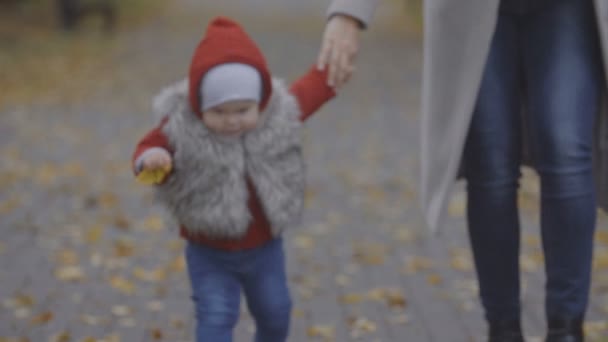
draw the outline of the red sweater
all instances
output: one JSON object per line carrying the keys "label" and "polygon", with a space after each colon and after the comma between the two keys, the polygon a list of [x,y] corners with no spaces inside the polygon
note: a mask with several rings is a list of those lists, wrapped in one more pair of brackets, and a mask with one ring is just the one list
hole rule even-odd
{"label": "red sweater", "polygon": [[[263,244],[272,239],[270,225],[263,210],[260,202],[250,181],[248,181],[250,195],[248,205],[252,215],[252,221],[245,236],[238,240],[224,240],[212,239],[201,234],[194,235],[182,226],[179,233],[184,239],[219,249],[228,250],[240,250],[254,248]],[[301,120],[306,120],[324,104],[335,96],[333,89],[327,85],[327,72],[319,72],[314,66],[311,70],[291,85],[290,90],[297,100],[302,113]],[[172,148],[169,144],[167,137],[162,133],[162,128],[167,120],[163,120],[158,126],[147,134],[137,145],[133,158],[133,164],[143,152],[152,147],[161,147],[172,153]]]}

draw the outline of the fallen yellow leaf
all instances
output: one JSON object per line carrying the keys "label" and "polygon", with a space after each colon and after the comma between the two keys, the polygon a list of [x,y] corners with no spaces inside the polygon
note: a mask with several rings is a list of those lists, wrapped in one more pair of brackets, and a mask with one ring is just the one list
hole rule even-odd
{"label": "fallen yellow leaf", "polygon": [[82,270],[79,266],[67,266],[59,268],[55,271],[55,275],[57,279],[64,281],[80,281],[84,279],[84,274]]}
{"label": "fallen yellow leaf", "polygon": [[120,276],[112,276],[110,279],[110,285],[115,289],[125,294],[129,295],[133,293],[135,289],[135,285],[131,282],[125,278]]}
{"label": "fallen yellow leaf", "polygon": [[321,338],[327,340],[333,340],[334,338],[335,333],[335,329],[333,326],[329,325],[312,325],[314,326],[310,326],[307,330],[307,335],[312,338]]}
{"label": "fallen yellow leaf", "polygon": [[171,170],[171,165],[167,165],[167,166],[163,168],[153,169],[144,169],[136,176],[136,180],[140,183],[145,185],[149,185],[160,184],[164,180],[166,176]]}
{"label": "fallen yellow leaf", "polygon": [[49,311],[48,311],[40,314],[39,315],[32,318],[31,323],[34,324],[38,325],[45,324],[52,320],[53,318],[53,313]]}

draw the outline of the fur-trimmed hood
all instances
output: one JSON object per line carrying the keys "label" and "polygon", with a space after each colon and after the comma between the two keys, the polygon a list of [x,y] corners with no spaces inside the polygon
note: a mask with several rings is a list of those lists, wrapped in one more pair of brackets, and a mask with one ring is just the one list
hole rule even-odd
{"label": "fur-trimmed hood", "polygon": [[226,142],[206,128],[198,115],[191,110],[188,100],[188,80],[183,80],[165,89],[154,99],[153,105],[156,115],[169,117],[162,129],[173,149],[173,171],[164,184],[158,186],[158,197],[185,229],[192,233],[202,233],[211,238],[238,238],[243,236],[254,219],[248,206],[249,194],[247,179],[251,181],[275,236],[289,227],[298,223],[303,208],[304,186],[304,167],[301,150],[300,124],[300,112],[296,99],[290,94],[282,81],[274,79],[272,83],[272,94],[256,128],[237,141]]}

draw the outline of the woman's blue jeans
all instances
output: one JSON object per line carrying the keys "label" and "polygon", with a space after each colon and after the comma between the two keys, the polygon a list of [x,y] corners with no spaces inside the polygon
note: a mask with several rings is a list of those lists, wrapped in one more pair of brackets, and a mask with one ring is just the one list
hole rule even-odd
{"label": "woman's blue jeans", "polygon": [[196,317],[196,342],[229,342],[233,340],[233,331],[239,319],[241,290],[243,290],[249,309],[256,322],[255,342],[283,342],[287,340],[292,304],[288,288],[285,269],[285,260],[281,237],[260,247],[242,251],[227,251],[214,249],[188,242],[185,255],[193,293]]}
{"label": "woman's blue jeans", "polygon": [[465,148],[465,176],[467,180],[469,232],[480,289],[480,296],[488,321],[520,319],[520,285],[519,270],[520,228],[517,203],[517,192],[520,176],[522,125],[527,127],[527,138],[535,168],[541,179],[541,231],[547,279],[545,309],[547,317],[582,318],[586,310],[590,286],[593,240],[596,221],[596,202],[592,172],[592,159],[594,120],[598,109],[604,77],[592,0],[553,0],[545,6],[522,14],[501,10],[485,68]]}

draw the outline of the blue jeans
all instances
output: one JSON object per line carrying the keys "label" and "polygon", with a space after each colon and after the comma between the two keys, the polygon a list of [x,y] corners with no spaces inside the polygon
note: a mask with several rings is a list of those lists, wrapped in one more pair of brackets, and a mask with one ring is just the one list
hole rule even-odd
{"label": "blue jeans", "polygon": [[244,293],[248,307],[255,320],[256,329],[255,342],[283,342],[287,340],[292,304],[288,288],[285,269],[285,259],[281,238],[277,238],[258,248],[241,251],[227,251],[214,249],[188,242],[185,253],[187,265],[193,293],[196,317],[196,342],[228,342],[233,340],[233,330],[239,320],[241,288]]}
{"label": "blue jeans", "polygon": [[553,0],[543,7],[523,14],[501,11],[485,68],[466,144],[464,156],[468,195],[467,213],[469,232],[480,289],[480,295],[487,320],[520,319],[520,286],[519,269],[520,229],[517,202],[521,158],[522,124],[529,133],[526,138],[532,154],[533,163],[541,181],[541,234],[547,276],[545,310],[548,317],[582,318],[586,310],[590,285],[593,239],[596,222],[596,202],[592,172],[592,155],[594,124],[603,85],[603,70],[592,0]]}

